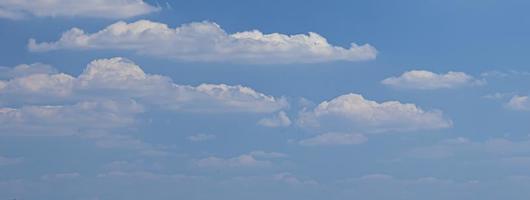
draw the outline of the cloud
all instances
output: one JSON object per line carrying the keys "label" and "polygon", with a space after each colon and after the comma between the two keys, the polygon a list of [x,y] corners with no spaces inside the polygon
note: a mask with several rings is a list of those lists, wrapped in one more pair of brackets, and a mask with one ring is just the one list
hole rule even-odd
{"label": "cloud", "polygon": [[265,161],[257,160],[254,156],[245,154],[237,157],[231,158],[226,159],[212,156],[213,157],[209,157],[196,161],[196,165],[199,167],[214,168],[239,167],[261,167],[268,166],[271,164],[269,161]]}
{"label": "cloud", "polygon": [[57,70],[56,69],[49,65],[39,63],[35,63],[33,64],[24,64],[18,65],[12,68],[8,67],[4,67],[0,66],[0,80],[3,79],[9,79],[17,77],[21,77],[28,76],[34,74],[56,74]]}
{"label": "cloud", "polygon": [[160,10],[161,9],[150,5],[141,0],[108,0],[104,1],[98,0],[86,0],[81,2],[72,0],[55,0],[51,1],[47,0],[4,0],[0,2],[0,18],[15,19],[23,19],[31,16],[38,17],[79,17],[102,18],[116,19],[127,18],[142,15]]}
{"label": "cloud", "polygon": [[287,172],[283,172],[283,173],[274,174],[273,179],[274,180],[294,185],[318,185],[318,182],[314,180],[303,180],[297,177],[292,174]]}
{"label": "cloud", "polygon": [[166,147],[149,144],[130,136],[129,132],[134,131],[142,113],[162,109],[175,112],[209,113],[214,112],[231,113],[235,112],[244,113],[273,113],[288,106],[287,101],[283,98],[277,98],[260,93],[250,88],[238,85],[234,86],[219,84],[202,84],[198,86],[179,85],[174,83],[169,77],[158,75],[146,74],[139,66],[124,58],[93,60],[78,77],[62,73],[48,66],[40,64],[22,65],[11,68],[2,68],[3,74],[10,79],[0,81],[0,135],[76,136],[94,141],[95,145],[104,148],[116,148],[133,150],[147,156],[163,156],[167,155]]}
{"label": "cloud", "polygon": [[57,74],[33,74],[0,82],[0,103],[7,104],[33,103],[48,104],[63,102],[74,102],[82,100],[121,99],[133,99],[141,104],[158,106],[160,108],[177,111],[198,112],[238,112],[261,113],[272,113],[288,106],[287,101],[283,98],[277,98],[260,93],[250,88],[238,85],[234,86],[222,84],[202,84],[198,86],[179,85],[174,83],[169,77],[147,74],[137,65],[131,61],[123,58],[118,57],[109,59],[101,59],[92,61],[81,74],[77,77],[61,73]]}
{"label": "cloud", "polygon": [[131,137],[128,133],[134,130],[138,114],[145,112],[145,108],[133,100],[99,100],[97,101],[82,101],[74,104],[56,105],[26,105],[16,108],[0,107],[0,135],[51,136],[76,136],[93,141],[97,147],[133,150],[145,156],[163,156],[167,155],[165,147],[152,145]]}
{"label": "cloud", "polygon": [[364,135],[360,134],[348,133],[324,133],[311,138],[306,139],[299,141],[299,144],[305,146],[321,146],[342,145],[348,145],[359,144],[363,143],[368,140],[367,139]]}
{"label": "cloud", "polygon": [[481,76],[487,78],[505,78],[517,76],[526,76],[530,75],[530,72],[525,71],[509,70],[505,70],[501,71],[497,70],[492,70],[494,71],[488,71],[481,73]]}
{"label": "cloud", "polygon": [[507,98],[514,95],[513,93],[505,93],[495,92],[497,93],[487,94],[483,96],[482,97],[486,99],[497,100],[499,100]]}
{"label": "cloud", "polygon": [[283,153],[275,152],[267,152],[259,150],[260,151],[253,151],[248,154],[258,158],[283,158],[287,157],[287,155]]}
{"label": "cloud", "polygon": [[335,61],[358,61],[375,59],[377,52],[374,47],[367,44],[359,45],[352,43],[349,49],[329,44],[325,38],[316,33],[289,35],[278,33],[265,34],[257,30],[240,32],[229,34],[218,25],[211,22],[195,22],[182,25],[176,28],[171,28],[165,24],[144,20],[140,20],[132,23],[128,23],[121,21],[113,24],[95,33],[90,34],[78,28],[73,28],[63,33],[59,41],[37,43],[35,39],[30,39],[28,46],[30,51],[39,52],[63,49],[79,49],[83,50],[94,49],[127,50],[140,54],[182,61],[217,62],[256,63],[266,64],[283,63],[311,63]]}
{"label": "cloud", "polygon": [[524,111],[530,111],[530,100],[528,96],[522,96],[516,95],[512,97],[506,105],[506,107],[513,110]]}
{"label": "cloud", "polygon": [[365,99],[362,95],[350,93],[350,94],[343,95],[329,101],[324,101],[312,110],[301,112],[298,120],[298,124],[303,127],[312,128],[331,129],[331,131],[348,131],[375,132],[398,131],[433,130],[451,127],[452,121],[444,117],[442,112],[437,110],[426,111],[413,104],[406,104],[395,101],[389,101],[380,103]]}
{"label": "cloud", "polygon": [[135,114],[143,112],[143,107],[134,101],[118,101],[106,100],[104,101],[84,101],[71,105],[49,106],[36,106],[30,105],[17,108],[0,108],[0,129],[3,134],[12,134],[19,135],[23,134],[30,135],[73,135],[85,132],[108,130],[125,127],[131,124],[135,121]]}
{"label": "cloud", "polygon": [[456,88],[466,86],[470,86],[481,85],[485,84],[485,80],[478,80],[473,77],[462,72],[454,72],[450,71],[445,74],[437,74],[429,71],[421,70],[414,70],[405,72],[398,77],[392,77],[384,79],[381,83],[385,85],[397,88],[426,90],[443,89]]}
{"label": "cloud", "polygon": [[192,135],[186,138],[190,141],[195,142],[200,142],[210,140],[212,140],[216,138],[216,136],[212,134],[206,134],[201,133],[193,135]]}
{"label": "cloud", "polygon": [[253,184],[258,183],[263,186],[264,183],[272,183],[273,185],[286,184],[289,186],[302,186],[306,187],[311,185],[314,190],[314,186],[318,186],[320,184],[316,181],[311,179],[303,178],[298,177],[289,172],[282,172],[270,175],[244,176],[240,176],[232,178],[229,181],[223,181],[232,185],[236,184],[249,185]]}
{"label": "cloud", "polygon": [[195,163],[198,167],[207,168],[231,168],[252,167],[266,167],[271,165],[273,163],[268,159],[283,158],[288,156],[282,153],[258,151],[254,151],[247,154],[243,154],[239,156],[231,158],[223,158],[212,156],[195,161]]}
{"label": "cloud", "polygon": [[278,114],[270,118],[264,118],[258,121],[258,124],[263,126],[270,127],[284,127],[289,126],[291,125],[291,121],[287,115],[284,111],[279,111]]}

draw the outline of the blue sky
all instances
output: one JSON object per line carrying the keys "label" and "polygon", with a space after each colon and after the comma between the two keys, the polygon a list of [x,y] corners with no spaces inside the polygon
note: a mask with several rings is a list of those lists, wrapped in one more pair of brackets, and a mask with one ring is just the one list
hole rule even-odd
{"label": "blue sky", "polygon": [[408,199],[528,199],[530,195],[530,127],[527,122],[530,116],[530,82],[526,56],[530,21],[527,1],[416,1],[153,1],[130,0],[94,1],[0,1],[0,163],[0,199],[289,199],[365,199],[369,200]]}

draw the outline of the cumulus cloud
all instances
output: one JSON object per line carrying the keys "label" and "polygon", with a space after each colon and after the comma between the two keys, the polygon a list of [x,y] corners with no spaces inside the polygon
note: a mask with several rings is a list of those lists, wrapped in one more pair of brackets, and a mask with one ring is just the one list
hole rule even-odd
{"label": "cumulus cloud", "polygon": [[14,67],[6,67],[0,66],[0,79],[9,79],[17,77],[21,77],[28,76],[34,74],[56,74],[57,70],[51,66],[49,65],[39,63],[35,63],[33,64],[24,64],[18,65]]}
{"label": "cumulus cloud", "polygon": [[83,132],[106,130],[112,130],[116,128],[122,128],[133,123],[135,114],[143,112],[143,107],[134,101],[118,101],[107,100],[103,101],[87,101],[81,102],[71,105],[45,106],[36,106],[30,105],[17,108],[0,108],[0,132],[4,134],[21,135],[19,134],[40,135],[74,135]]}
{"label": "cumulus cloud", "polygon": [[528,96],[523,96],[515,95],[510,99],[506,105],[509,109],[523,111],[530,111],[530,100]]}
{"label": "cumulus cloud", "polygon": [[208,134],[201,133],[193,135],[187,137],[188,140],[194,142],[199,142],[203,141],[212,140],[216,138],[216,136],[212,134]]}
{"label": "cumulus cloud", "polygon": [[55,0],[51,1],[47,0],[4,0],[0,2],[0,17],[10,19],[21,19],[32,16],[39,17],[83,17],[116,19],[125,18],[146,14],[160,10],[161,9],[150,5],[141,0],[108,0],[104,1],[98,0],[86,0],[82,1],[68,0]]}
{"label": "cumulus cloud", "polygon": [[196,22],[182,25],[176,28],[170,28],[166,24],[143,20],[130,23],[121,21],[113,24],[95,33],[88,33],[78,28],[73,28],[63,33],[59,41],[37,43],[35,39],[30,39],[28,46],[29,50],[37,52],[65,49],[97,49],[128,50],[144,55],[148,55],[182,61],[219,62],[256,63],[311,63],[333,61],[358,61],[375,59],[377,52],[374,47],[367,44],[359,45],[352,43],[349,48],[330,45],[325,38],[316,33],[289,35],[278,33],[265,34],[257,30],[240,32],[229,34],[214,22]]}
{"label": "cumulus cloud", "polygon": [[381,83],[385,85],[397,88],[412,89],[426,90],[443,89],[454,88],[466,86],[482,85],[485,84],[485,80],[479,80],[463,72],[456,72],[450,71],[444,74],[439,74],[428,71],[422,70],[413,70],[405,72],[398,77],[392,77],[384,79]]}
{"label": "cumulus cloud", "polygon": [[329,132],[331,133],[326,133],[318,135],[314,137],[306,139],[299,141],[299,144],[305,146],[321,146],[342,145],[348,145],[359,144],[363,143],[368,140],[367,139],[364,135],[360,134],[350,133],[339,133]]}
{"label": "cumulus cloud", "polygon": [[291,125],[291,121],[287,115],[284,111],[280,111],[277,115],[273,116],[270,118],[264,118],[258,121],[258,124],[263,126],[270,127],[284,127],[289,126]]}
{"label": "cumulus cloud", "polygon": [[3,74],[9,80],[0,80],[0,135],[45,135],[49,136],[66,135],[73,135],[92,140],[98,147],[128,149],[137,151],[143,155],[152,156],[167,156],[166,147],[152,145],[132,137],[126,133],[135,130],[140,114],[155,109],[163,109],[176,112],[230,112],[253,113],[274,113],[288,106],[285,98],[277,98],[260,93],[250,88],[238,85],[234,86],[221,84],[202,84],[198,86],[179,85],[174,83],[169,77],[158,75],[146,74],[139,66],[124,58],[113,58],[96,60],[90,63],[78,77],[58,72],[54,69],[44,65],[21,65],[11,68],[2,68]]}
{"label": "cumulus cloud", "polygon": [[303,127],[330,129],[333,131],[351,131],[349,130],[372,132],[399,131],[431,130],[452,127],[452,121],[444,117],[442,112],[438,110],[424,110],[413,104],[394,101],[389,101],[380,103],[365,99],[362,95],[350,93],[350,94],[343,95],[329,101],[325,101],[321,103],[314,109],[307,111],[302,111],[298,120],[298,124]]}
{"label": "cumulus cloud", "polygon": [[32,74],[28,76],[18,77],[5,81],[0,82],[0,102],[6,104],[23,103],[52,103],[84,100],[113,99],[134,99],[142,104],[155,105],[172,110],[195,112],[241,112],[270,113],[281,109],[287,106],[287,101],[283,98],[277,98],[260,93],[250,88],[238,85],[234,86],[222,84],[202,84],[196,87],[176,84],[168,77],[157,75],[146,74],[140,67],[129,60],[117,57],[117,58],[95,60],[90,63],[80,76],[76,77],[62,73],[56,74]]}
{"label": "cumulus cloud", "polygon": [[200,159],[195,161],[195,163],[198,167],[209,168],[232,168],[237,167],[235,168],[246,167],[266,167],[271,165],[272,161],[268,159],[283,158],[288,156],[282,153],[274,152],[254,151],[252,152],[235,157],[231,158],[223,158],[212,156],[206,158]]}

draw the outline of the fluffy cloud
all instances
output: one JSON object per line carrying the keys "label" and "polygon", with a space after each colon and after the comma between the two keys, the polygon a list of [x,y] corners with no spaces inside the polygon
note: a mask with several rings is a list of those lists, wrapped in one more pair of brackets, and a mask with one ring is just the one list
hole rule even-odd
{"label": "fluffy cloud", "polygon": [[166,24],[143,20],[130,23],[121,21],[113,24],[95,33],[89,34],[78,28],[73,28],[65,32],[58,41],[37,43],[34,39],[30,39],[28,46],[31,51],[48,51],[62,49],[98,49],[129,50],[141,54],[184,61],[217,62],[262,63],[310,63],[332,61],[351,61],[370,60],[376,57],[377,51],[370,44],[358,45],[353,42],[349,48],[330,45],[325,38],[313,32],[306,34],[288,35],[277,33],[265,34],[257,30],[240,32],[228,34],[217,24],[210,22],[197,22],[186,24],[176,28],[169,28]]}
{"label": "fluffy cloud", "polygon": [[364,135],[360,134],[348,133],[325,133],[320,135],[310,138],[299,141],[299,144],[305,146],[314,146],[335,145],[350,145],[364,143],[367,139]]}
{"label": "fluffy cloud", "polygon": [[528,96],[522,96],[516,95],[512,97],[506,105],[509,108],[514,110],[525,111],[530,111],[530,100]]}
{"label": "fluffy cloud", "polygon": [[264,118],[258,121],[258,124],[263,126],[270,127],[284,127],[289,126],[291,125],[291,121],[287,115],[284,111],[280,111],[278,114],[270,118]]}
{"label": "fluffy cloud", "polygon": [[0,2],[0,17],[11,19],[21,19],[29,16],[46,17],[57,17],[61,16],[70,17],[83,17],[106,18],[116,19],[125,18],[146,14],[152,12],[158,11],[159,9],[148,4],[141,0],[108,0],[104,1],[98,0],[86,0],[81,2],[73,0],[55,0],[51,1],[47,0],[4,0]]}
{"label": "fluffy cloud", "polygon": [[462,72],[453,72],[451,71],[445,74],[437,74],[429,71],[421,70],[411,70],[404,73],[398,77],[392,77],[385,79],[381,82],[382,84],[397,88],[427,90],[440,89],[455,88],[465,86],[481,85],[485,84],[485,80],[478,80],[473,77]]}
{"label": "fluffy cloud", "polygon": [[308,127],[330,129],[333,131],[365,131],[369,132],[400,131],[429,130],[445,128],[453,126],[451,120],[445,118],[440,110],[425,111],[413,104],[404,104],[397,101],[389,101],[380,103],[365,99],[362,95],[350,93],[350,94],[343,95],[329,101],[325,101],[321,103],[313,110],[301,112],[300,116],[298,120],[298,124],[304,127]]}
{"label": "fluffy cloud", "polygon": [[226,85],[202,84],[198,86],[176,85],[169,77],[146,74],[139,66],[125,58],[116,58],[95,60],[90,63],[81,75],[74,77],[63,73],[55,74],[32,74],[28,76],[14,78],[7,81],[0,82],[0,101],[5,104],[28,103],[46,103],[67,102],[83,100],[116,99],[134,99],[142,104],[155,105],[172,110],[196,112],[243,112],[270,113],[281,109],[287,106],[287,101],[282,98],[276,98],[257,92],[250,88],[238,85],[234,86]]}
{"label": "fluffy cloud", "polygon": [[12,68],[8,67],[1,67],[0,65],[0,79],[9,79],[17,77],[21,77],[28,76],[34,74],[56,74],[57,70],[51,66],[49,65],[39,63],[36,63],[32,64],[24,64],[18,65]]}
{"label": "fluffy cloud", "polygon": [[132,150],[148,156],[162,156],[167,155],[166,147],[153,145],[131,137],[128,133],[135,130],[140,114],[153,109],[165,109],[178,112],[232,112],[255,113],[273,113],[288,106],[285,99],[272,97],[255,91],[251,88],[240,86],[205,84],[197,86],[180,85],[176,84],[168,77],[157,75],[146,74],[139,66],[124,58],[112,58],[96,60],[90,63],[82,73],[77,77],[62,73],[58,73],[55,69],[40,64],[28,65],[22,65],[12,68],[2,68],[2,75],[9,80],[0,80],[0,134],[5,135],[73,135],[92,140],[98,147],[109,148],[116,148]]}

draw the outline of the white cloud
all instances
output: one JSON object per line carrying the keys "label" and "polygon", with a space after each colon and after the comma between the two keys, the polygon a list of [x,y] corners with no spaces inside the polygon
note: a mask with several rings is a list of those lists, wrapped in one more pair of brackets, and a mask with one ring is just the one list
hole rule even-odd
{"label": "white cloud", "polygon": [[252,152],[235,157],[231,158],[223,158],[212,156],[202,159],[195,161],[195,163],[198,167],[209,168],[232,168],[237,167],[235,168],[244,167],[266,167],[271,165],[272,161],[266,159],[274,159],[288,157],[285,154],[276,152],[253,151]]}
{"label": "white cloud", "polygon": [[37,43],[34,39],[30,39],[28,46],[29,50],[38,52],[62,49],[98,49],[129,50],[140,54],[185,61],[216,62],[261,63],[309,63],[333,61],[358,61],[375,59],[377,52],[373,47],[367,44],[359,45],[352,43],[349,49],[329,44],[325,38],[315,33],[288,35],[278,33],[264,34],[257,30],[247,31],[228,34],[217,24],[210,22],[196,22],[182,25],[176,28],[170,28],[165,24],[143,20],[130,23],[121,21],[113,24],[95,33],[89,34],[78,28],[73,28],[65,32],[58,41]]}
{"label": "white cloud", "polygon": [[84,101],[71,105],[49,106],[23,106],[19,108],[0,108],[0,132],[4,134],[9,134],[50,135],[73,135],[85,132],[108,130],[125,127],[131,124],[135,121],[135,114],[143,112],[143,107],[134,101],[118,101],[107,100],[103,101]]}
{"label": "white cloud", "polygon": [[350,133],[333,133],[329,132],[331,133],[326,133],[318,135],[314,137],[306,139],[299,141],[299,144],[305,146],[317,146],[338,145],[348,145],[359,144],[363,143],[368,140],[367,139],[364,135],[360,134]]}
{"label": "white cloud", "polygon": [[258,158],[283,158],[287,157],[287,155],[283,153],[275,152],[267,152],[259,150],[260,151],[253,151],[248,154]]}
{"label": "white cloud", "polygon": [[500,71],[496,70],[492,70],[494,71],[488,71],[481,73],[481,76],[487,78],[506,78],[516,76],[526,76],[530,75],[530,72],[525,71],[509,70]]}
{"label": "white cloud", "polygon": [[509,108],[514,110],[525,111],[530,111],[530,100],[528,96],[522,96],[516,95],[512,97],[506,105]]}
{"label": "white cloud", "polygon": [[190,141],[195,142],[199,142],[203,141],[212,140],[216,138],[216,136],[212,134],[208,134],[201,133],[193,135],[192,135],[186,138]]}
{"label": "white cloud", "polygon": [[64,98],[71,95],[75,80],[73,76],[61,73],[59,74],[34,74],[22,77],[17,77],[8,81],[3,82],[3,85],[0,89],[0,99],[2,99],[6,102],[45,102],[59,98]]}
{"label": "white cloud", "polygon": [[292,174],[287,172],[282,172],[284,173],[279,173],[274,175],[273,178],[273,180],[284,182],[289,184],[298,185],[318,185],[318,182],[314,180],[303,180],[297,177]]}
{"label": "white cloud", "polygon": [[18,65],[12,68],[8,67],[4,67],[0,66],[0,79],[9,79],[17,77],[21,77],[28,76],[34,74],[56,74],[57,70],[51,66],[49,65],[39,63],[36,63],[32,64],[24,64]]}
{"label": "white cloud", "polygon": [[93,60],[80,76],[76,77],[62,73],[56,74],[32,74],[28,76],[14,78],[7,81],[0,82],[0,103],[8,104],[29,103],[37,103],[41,104],[85,100],[114,99],[125,99],[132,98],[142,104],[155,105],[165,109],[194,112],[238,112],[271,113],[288,106],[287,101],[283,98],[276,98],[257,92],[250,88],[238,85],[234,86],[222,84],[202,84],[198,86],[176,85],[169,77],[147,74],[137,65],[127,59],[117,58]]}
{"label": "white cloud", "polygon": [[395,101],[389,101],[380,103],[365,99],[362,95],[350,93],[350,94],[343,95],[329,101],[325,101],[321,103],[315,108],[309,111],[302,111],[298,120],[298,124],[303,127],[330,129],[341,132],[355,130],[353,131],[372,132],[397,131],[431,130],[451,127],[453,122],[443,116],[442,112],[437,110],[426,111],[413,104],[406,104]]}
{"label": "white cloud", "polygon": [[270,118],[264,118],[258,121],[258,124],[263,126],[270,127],[284,127],[289,126],[291,125],[291,121],[287,115],[284,111],[280,111],[277,115],[273,116]]}
{"label": "white cloud", "polygon": [[154,7],[146,3],[142,0],[107,0],[103,1],[99,0],[86,0],[82,1],[68,0],[2,0],[0,3],[0,18],[16,19],[20,19],[31,16],[42,17],[81,17],[104,18],[116,19],[125,18],[141,15],[160,10],[160,8]]}
{"label": "white cloud", "polygon": [[482,97],[486,99],[497,100],[499,100],[507,98],[510,96],[513,96],[513,93],[505,93],[495,92],[497,93],[487,94],[483,96]]}
{"label": "white cloud", "polygon": [[287,101],[283,98],[276,98],[257,92],[250,88],[238,85],[234,86],[225,85],[203,84],[197,86],[177,85],[168,77],[157,75],[146,74],[139,66],[124,58],[113,58],[96,60],[90,63],[82,73],[76,77],[67,74],[59,73],[51,67],[39,64],[23,65],[11,68],[2,68],[9,80],[0,81],[0,134],[5,135],[45,135],[49,136],[64,135],[74,135],[94,141],[98,147],[134,150],[145,156],[164,156],[168,154],[165,146],[156,146],[131,137],[128,133],[135,130],[139,114],[154,109],[165,109],[178,112],[233,112],[256,113],[273,113],[287,106]]}
{"label": "white cloud", "polygon": [[444,74],[437,74],[429,71],[421,70],[411,70],[404,73],[398,77],[392,77],[384,79],[381,83],[385,85],[391,86],[396,88],[413,89],[427,90],[442,89],[454,88],[466,86],[482,85],[485,84],[485,80],[478,80],[473,77],[462,72],[454,72],[450,71]]}
{"label": "white cloud", "polygon": [[69,105],[46,106],[28,105],[17,108],[12,108],[0,107],[0,135],[19,135],[42,136],[71,136],[73,135],[93,141],[96,146],[103,148],[113,148],[133,150],[142,155],[149,156],[164,156],[168,154],[165,150],[165,146],[156,146],[131,137],[128,133],[133,130],[137,121],[137,115],[144,112],[144,107],[133,100],[100,100],[98,101],[84,101]]}

